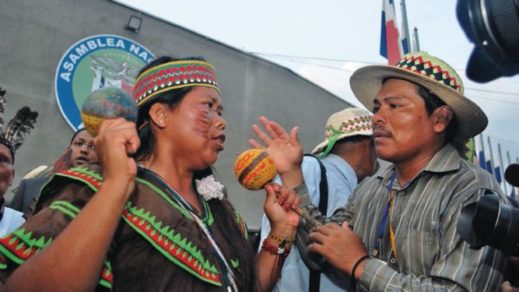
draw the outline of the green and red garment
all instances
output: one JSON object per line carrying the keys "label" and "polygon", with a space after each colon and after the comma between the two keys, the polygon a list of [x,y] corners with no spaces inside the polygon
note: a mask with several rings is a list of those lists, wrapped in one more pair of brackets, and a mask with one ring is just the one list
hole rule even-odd
{"label": "green and red garment", "polygon": [[[163,189],[138,174],[135,189],[125,206],[102,271],[101,270],[97,290],[112,289],[127,291],[145,291],[151,288],[155,291],[223,291],[221,268],[217,265],[218,261],[205,236],[187,210],[177,203]],[[102,184],[102,177],[97,173],[84,168],[74,168],[56,174],[44,187],[36,206],[34,215],[16,231],[0,239],[0,281],[5,282],[6,278],[20,265],[40,250],[51,244],[52,240],[60,234],[88,202]],[[203,207],[208,211],[202,219],[232,267],[234,273],[239,273],[239,264],[233,254],[240,252],[227,243],[223,234],[228,226],[216,226],[209,204],[202,200]],[[238,214],[236,218],[242,227],[242,233],[246,230],[243,220]],[[67,280],[67,275],[63,275],[63,281]],[[224,198],[224,204],[231,204]]]}

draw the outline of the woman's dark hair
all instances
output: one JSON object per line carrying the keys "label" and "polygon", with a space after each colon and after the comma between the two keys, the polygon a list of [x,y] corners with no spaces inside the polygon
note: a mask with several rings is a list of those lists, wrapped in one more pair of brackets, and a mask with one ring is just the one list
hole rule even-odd
{"label": "woman's dark hair", "polygon": [[[174,107],[180,103],[183,98],[193,87],[185,87],[179,89],[171,90],[160,94],[151,101],[148,102],[138,108],[137,128],[139,129],[139,136],[141,141],[141,145],[134,156],[137,161],[145,160],[151,155],[155,146],[155,138],[152,133],[150,123],[149,111],[152,105],[156,103],[161,103],[166,104],[171,107]],[[168,56],[162,56],[154,60],[141,69],[137,76],[139,76],[144,72],[153,67],[166,63],[181,60],[206,60],[200,57],[182,58],[183,59],[172,58]]]}
{"label": "woman's dark hair", "polygon": [[[235,210],[231,204],[227,199],[218,200],[213,199],[208,201],[210,208],[213,213],[214,222],[213,226],[220,229],[220,233],[224,236],[227,246],[232,246],[233,258],[238,260],[239,264],[238,273],[235,273],[239,291],[257,291],[256,267],[255,260],[256,254],[251,245],[247,240],[245,236],[247,230],[242,230],[242,226],[238,223]],[[201,171],[195,172],[194,179],[200,179],[213,173],[211,167]]]}
{"label": "woman's dark hair", "polygon": [[77,135],[82,132],[86,130],[86,128],[81,128],[77,130],[73,135],[70,140],[69,145],[71,145]]}
{"label": "woman's dark hair", "polygon": [[[241,227],[236,220],[236,215],[233,207],[227,199],[219,200],[213,199],[208,201],[211,210],[214,218],[214,223],[210,228],[219,228],[225,239],[227,246],[231,246],[232,253],[232,257],[239,261],[239,271],[236,275],[236,280],[240,291],[256,291],[256,269],[254,260],[255,253],[250,245],[241,231]],[[151,101],[145,104],[138,109],[138,115],[137,126],[139,129],[139,136],[141,140],[141,145],[134,157],[139,161],[149,158],[153,151],[156,141],[154,136],[151,130],[149,112],[152,105],[156,103],[161,103],[166,104],[171,107],[177,106],[183,98],[193,87],[184,87],[184,88],[167,91],[160,94]],[[156,59],[148,64],[139,72],[138,77],[147,70],[158,65],[179,60],[198,60],[205,61],[205,58],[197,57],[184,58],[178,59],[164,56]],[[194,172],[193,181],[193,186],[196,190],[195,179],[201,179],[214,173],[210,167],[209,168]]]}

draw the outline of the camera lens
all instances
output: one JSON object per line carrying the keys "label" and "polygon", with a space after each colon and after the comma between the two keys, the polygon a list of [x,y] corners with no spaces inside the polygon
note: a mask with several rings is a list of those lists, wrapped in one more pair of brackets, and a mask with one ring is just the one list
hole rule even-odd
{"label": "camera lens", "polygon": [[470,41],[476,45],[469,59],[467,67],[467,76],[471,79],[478,82],[487,82],[502,76],[511,76],[519,73],[519,0],[459,0],[457,3],[456,13],[461,26]]}
{"label": "camera lens", "polygon": [[519,209],[510,206],[505,204],[501,204],[497,195],[490,191],[488,191],[478,202],[470,204],[462,209],[458,223],[458,234],[473,248],[479,248],[485,245],[489,245],[502,251],[508,255],[519,255],[519,250],[518,246],[519,240],[519,234],[515,231],[519,226]]}

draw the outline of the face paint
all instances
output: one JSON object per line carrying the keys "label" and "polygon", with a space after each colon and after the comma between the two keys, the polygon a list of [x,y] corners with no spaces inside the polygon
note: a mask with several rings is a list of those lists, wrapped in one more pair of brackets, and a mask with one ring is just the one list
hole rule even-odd
{"label": "face paint", "polygon": [[194,131],[199,135],[205,138],[209,139],[210,137],[209,132],[210,132],[212,116],[214,115],[214,110],[210,109],[208,104],[199,104],[197,105],[196,106],[196,121]]}

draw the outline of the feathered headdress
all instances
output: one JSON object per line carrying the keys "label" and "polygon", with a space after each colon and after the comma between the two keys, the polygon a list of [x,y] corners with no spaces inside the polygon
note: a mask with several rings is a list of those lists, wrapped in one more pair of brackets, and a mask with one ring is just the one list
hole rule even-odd
{"label": "feathered headdress", "polygon": [[10,150],[14,161],[14,153],[22,144],[26,135],[34,128],[38,114],[36,111],[31,111],[30,107],[24,106],[18,111],[13,119],[9,121],[4,128],[5,97],[5,93],[7,92],[0,87],[0,143],[5,144]]}

